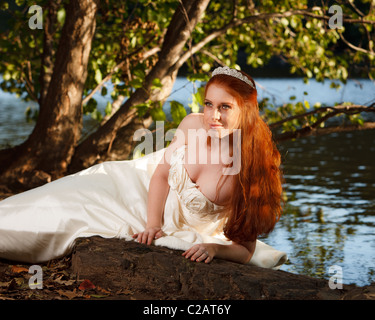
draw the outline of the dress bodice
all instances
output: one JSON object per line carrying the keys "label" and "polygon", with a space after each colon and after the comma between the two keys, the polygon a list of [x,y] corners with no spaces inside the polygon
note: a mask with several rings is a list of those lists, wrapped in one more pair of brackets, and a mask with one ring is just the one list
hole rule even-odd
{"label": "dress bodice", "polygon": [[172,154],[170,162],[170,167],[168,179],[168,183],[171,188],[177,192],[181,202],[185,207],[192,214],[203,216],[220,214],[223,210],[223,206],[216,205],[211,201],[199,190],[197,186],[190,178],[184,165],[186,145],[183,145],[175,150]]}

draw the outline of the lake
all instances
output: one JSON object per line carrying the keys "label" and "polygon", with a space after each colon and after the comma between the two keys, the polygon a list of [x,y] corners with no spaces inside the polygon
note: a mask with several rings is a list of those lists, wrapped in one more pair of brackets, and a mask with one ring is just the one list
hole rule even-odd
{"label": "lake", "polygon": [[[329,268],[333,267],[342,272],[342,283],[347,284],[354,283],[361,286],[375,281],[375,130],[339,133],[317,137],[313,136],[280,143],[279,148],[283,158],[283,169],[287,199],[285,211],[274,231],[267,237],[261,240],[288,254],[290,260],[280,269],[287,271],[327,279],[336,274]],[[375,102],[375,84],[368,80],[351,80],[339,90],[329,88],[331,82],[319,83],[311,81],[306,86],[302,80],[293,78],[273,79],[256,79],[260,99],[267,97],[276,105],[288,102],[291,96],[295,96],[297,101],[307,99],[311,106],[317,102],[329,105],[345,101],[366,105]],[[24,110],[29,106],[35,107],[35,104],[22,102],[15,96],[0,91],[0,148],[21,143],[28,135],[35,124],[25,122]],[[179,78],[169,99],[180,101],[187,109],[194,87],[183,78]],[[85,127],[88,131],[95,124],[90,118],[85,117]],[[104,106],[107,98],[96,95],[100,106]]]}

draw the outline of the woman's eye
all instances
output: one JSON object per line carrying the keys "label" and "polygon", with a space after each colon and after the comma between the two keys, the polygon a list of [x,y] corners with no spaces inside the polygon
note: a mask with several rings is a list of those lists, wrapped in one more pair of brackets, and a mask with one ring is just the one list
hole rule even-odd
{"label": "woman's eye", "polygon": [[227,110],[231,109],[231,106],[227,105],[222,105],[222,109]]}
{"label": "woman's eye", "polygon": [[204,106],[210,107],[213,105],[211,103],[206,101],[204,104],[206,105]]}

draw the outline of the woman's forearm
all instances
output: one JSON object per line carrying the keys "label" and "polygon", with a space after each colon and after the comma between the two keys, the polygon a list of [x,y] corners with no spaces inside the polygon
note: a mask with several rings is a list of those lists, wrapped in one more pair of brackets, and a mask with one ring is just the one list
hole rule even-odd
{"label": "woman's forearm", "polygon": [[147,227],[161,227],[163,223],[163,219],[164,207],[167,196],[169,191],[169,187],[167,179],[161,174],[157,174],[152,177],[150,183],[149,188],[147,210]]}
{"label": "woman's forearm", "polygon": [[229,245],[213,244],[215,249],[215,258],[218,258],[244,264],[248,262],[249,262],[252,257],[255,250],[255,241],[253,245],[253,243],[246,244],[246,246],[241,244],[233,243]]}
{"label": "woman's forearm", "polygon": [[165,204],[170,188],[168,182],[168,178],[170,166],[166,160],[164,153],[163,160],[158,165],[155,170],[151,178],[149,186],[147,208],[147,220],[146,227],[162,227],[163,222],[164,208]]}
{"label": "woman's forearm", "polygon": [[134,234],[133,237],[135,239],[140,243],[151,244],[153,240],[157,239],[163,236],[162,226],[163,224],[164,207],[169,190],[168,177],[169,168],[163,164],[159,164],[150,180],[148,195],[147,212],[147,219],[146,223],[145,230]]}

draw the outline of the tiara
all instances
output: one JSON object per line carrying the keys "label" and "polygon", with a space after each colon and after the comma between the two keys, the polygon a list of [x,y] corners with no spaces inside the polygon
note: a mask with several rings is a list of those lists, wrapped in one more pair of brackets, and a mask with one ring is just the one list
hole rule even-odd
{"label": "tiara", "polygon": [[243,81],[249,85],[254,89],[255,89],[254,85],[248,78],[238,71],[230,68],[226,66],[224,67],[219,67],[215,69],[212,73],[212,76],[222,74],[234,77],[242,81]]}

